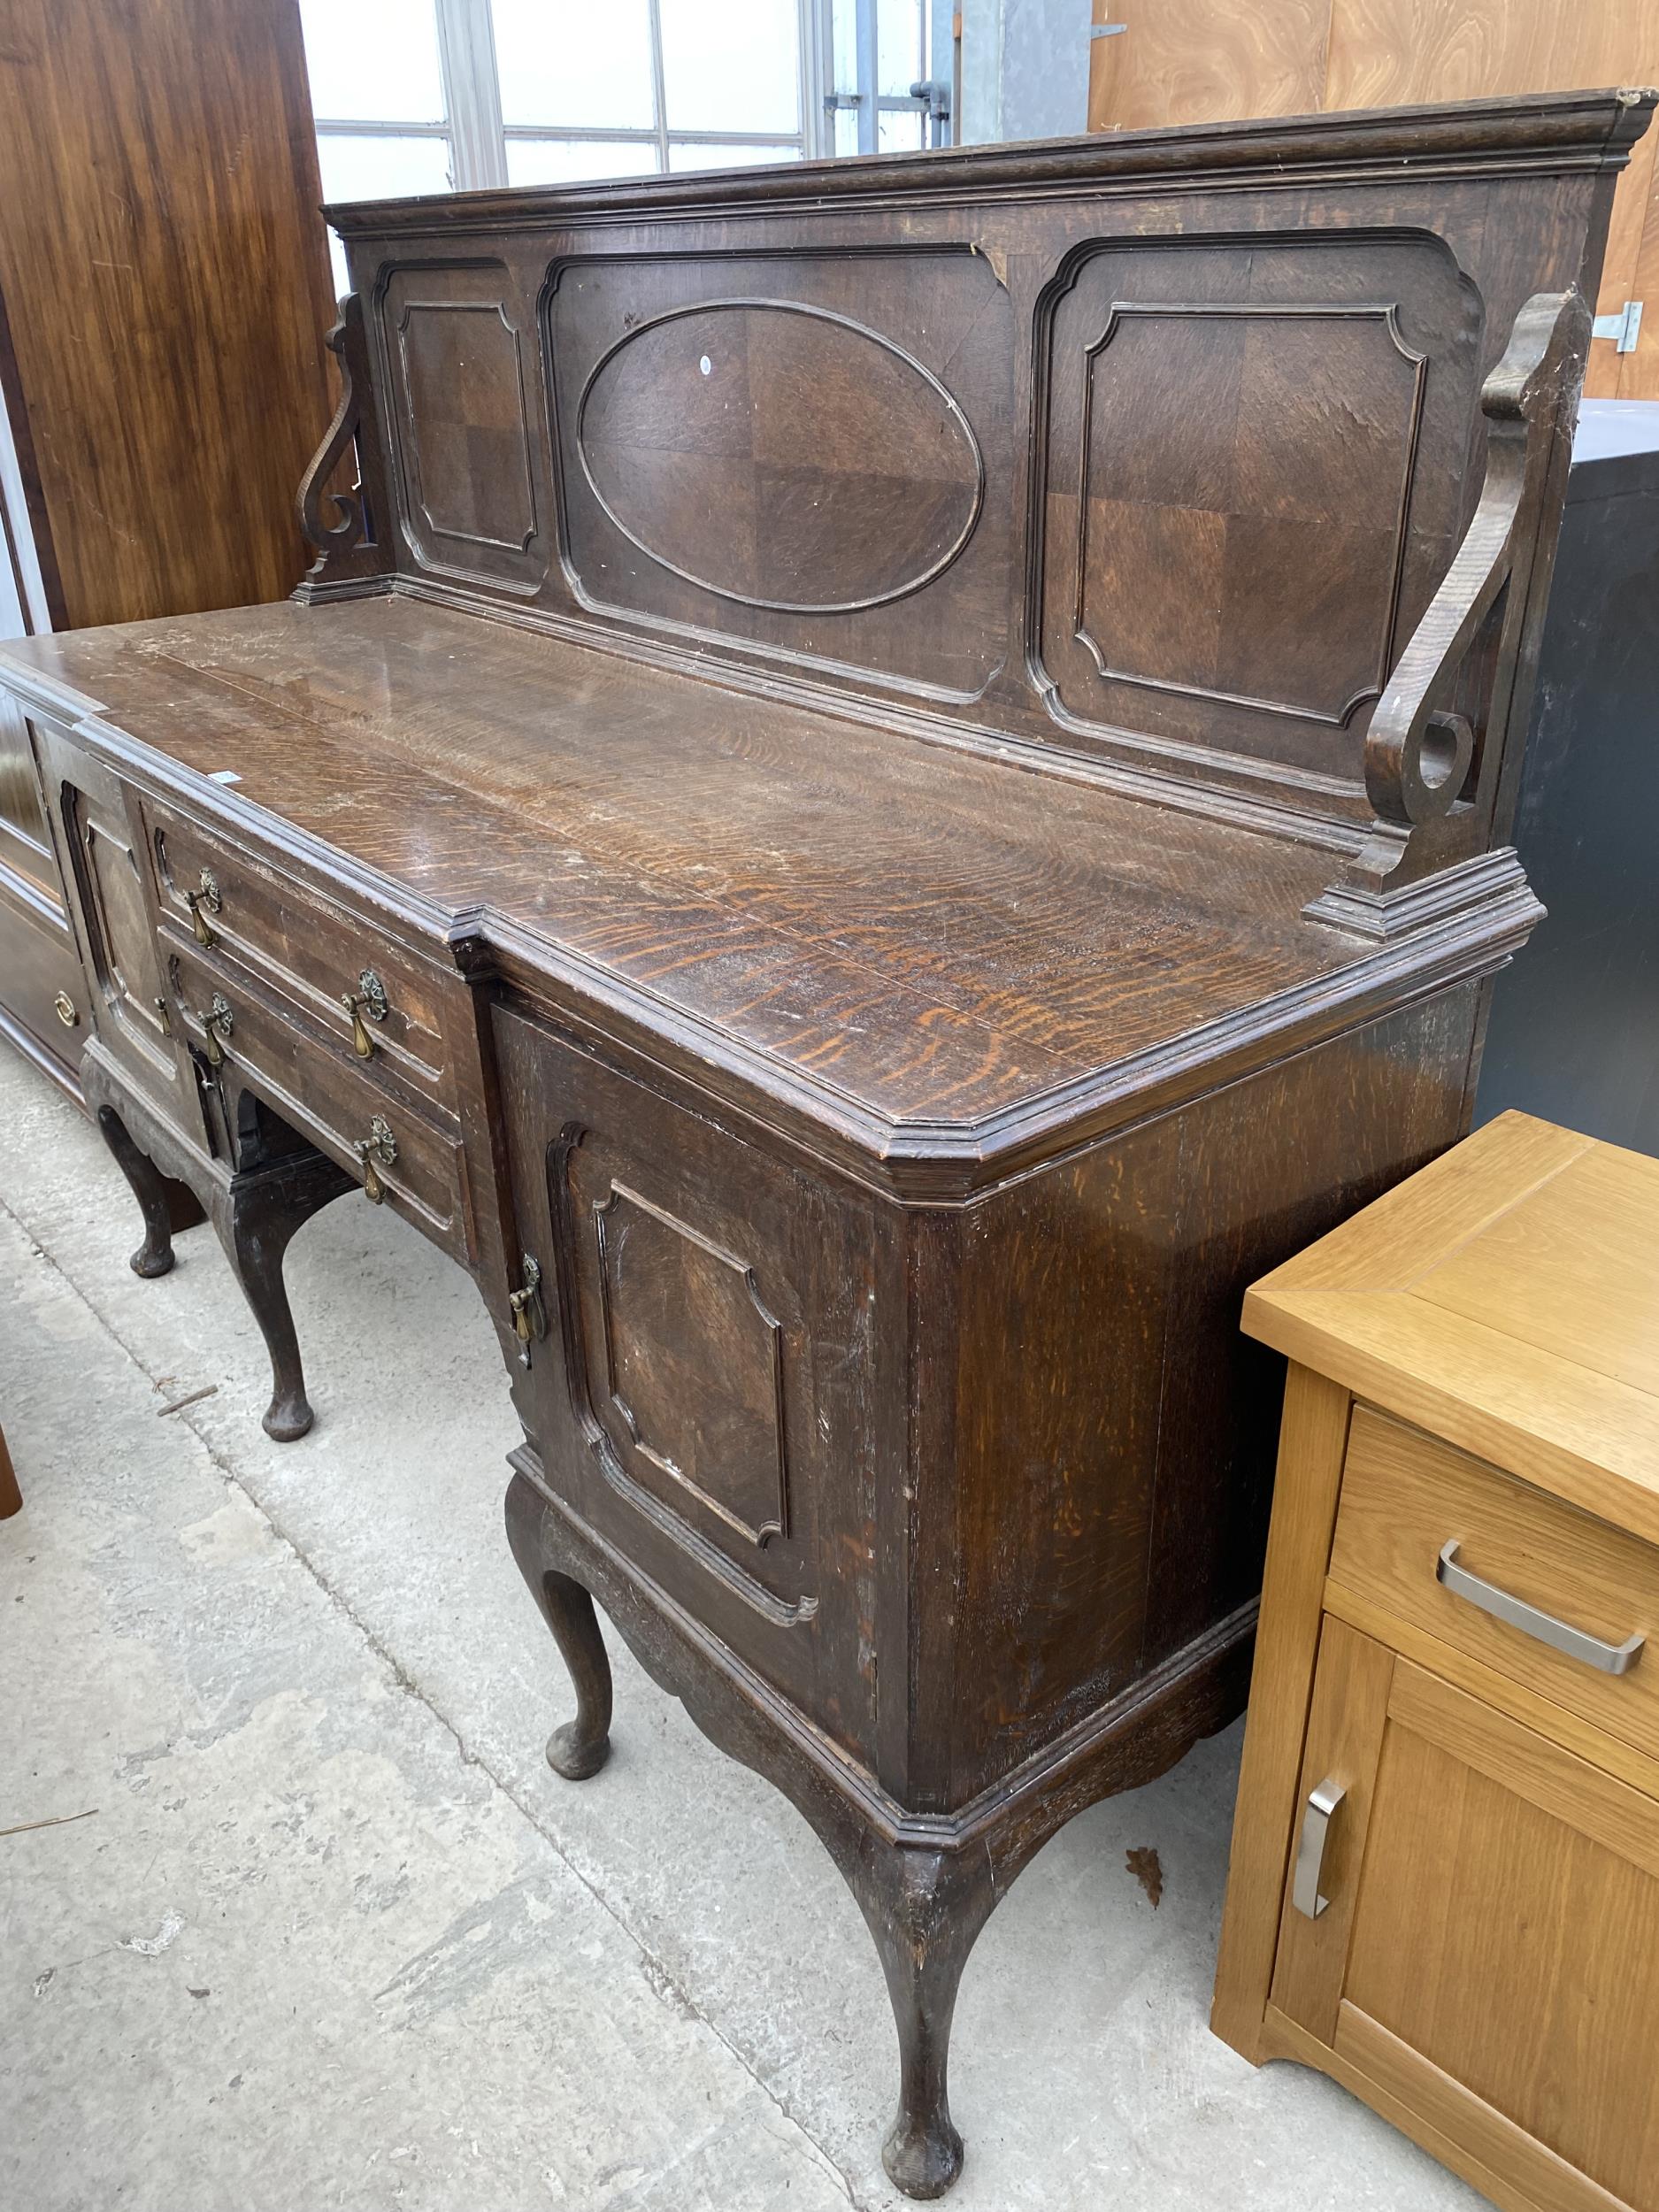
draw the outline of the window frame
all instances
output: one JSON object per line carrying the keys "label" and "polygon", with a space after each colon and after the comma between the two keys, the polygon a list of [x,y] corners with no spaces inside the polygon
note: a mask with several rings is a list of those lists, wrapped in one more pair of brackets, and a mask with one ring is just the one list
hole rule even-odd
{"label": "window frame", "polygon": [[[667,124],[659,0],[649,0],[654,124],[633,128],[505,123],[503,118],[489,0],[434,0],[445,114],[437,119],[380,121],[335,115],[313,117],[319,140],[334,137],[426,138],[447,142],[451,187],[457,192],[508,186],[506,148],[509,140],[634,145],[652,150],[656,173],[667,173],[675,145],[762,147],[809,158],[833,154],[833,115],[825,104],[831,62],[831,0],[796,0],[800,130],[787,134],[671,129]],[[859,6],[873,14],[872,0],[856,0]]]}

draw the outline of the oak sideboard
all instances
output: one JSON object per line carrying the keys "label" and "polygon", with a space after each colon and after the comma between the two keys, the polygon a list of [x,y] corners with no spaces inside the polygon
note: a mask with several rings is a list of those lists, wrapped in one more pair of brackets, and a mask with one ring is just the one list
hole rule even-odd
{"label": "oak sideboard", "polygon": [[346,396],[302,495],[318,563],[292,603],[7,646],[0,681],[27,717],[96,1015],[84,1087],[145,1214],[141,1273],[171,1263],[161,1175],[184,1179],[209,1210],[271,1347],[273,1436],[311,1425],[281,1254],[312,1210],[345,1194],[391,1207],[471,1271],[496,1325],[523,1432],[506,1501],[509,1537],[575,1686],[549,1757],[572,1779],[603,1763],[612,1692],[595,1602],[717,1744],[768,1775],[809,1819],[857,1895],[891,1988],[902,2073],[887,2169],[911,2195],[941,2194],[963,2161],[945,2091],[952,2003],[974,1937],[1018,1870],[1074,1811],[1156,1774],[1242,1706],[1261,1577],[1281,1366],[1237,1332],[1243,1286],[1453,1142],[1467,1126],[1489,981],[1539,918],[1508,834],[1609,197],[1654,96],[1606,92],[334,209],[354,284],[334,335]]}

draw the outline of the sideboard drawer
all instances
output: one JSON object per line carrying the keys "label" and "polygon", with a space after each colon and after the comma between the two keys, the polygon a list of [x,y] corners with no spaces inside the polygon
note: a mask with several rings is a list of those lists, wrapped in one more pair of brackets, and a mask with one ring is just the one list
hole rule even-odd
{"label": "sideboard drawer", "polygon": [[364,1002],[359,1032],[370,1048],[366,1058],[389,1064],[423,1095],[452,1110],[455,1103],[454,1071],[444,1035],[442,980],[360,918],[309,892],[189,819],[147,800],[143,804],[162,912],[201,946],[265,981],[349,1045],[354,1035],[353,1016],[343,1002],[349,996]]}
{"label": "sideboard drawer", "polygon": [[[1652,1756],[1659,1756],[1659,1550],[1367,1406],[1355,1407],[1330,1569],[1332,1580],[1463,1651]],[[1544,1617],[1521,1625],[1504,1617],[1509,1598]],[[1624,1671],[1612,1672],[1613,1655],[1636,1636],[1647,1640],[1623,1655]],[[1441,1555],[1448,1544],[1457,1547],[1442,1578]],[[1472,1589],[1457,1587],[1464,1576],[1477,1578]]]}
{"label": "sideboard drawer", "polygon": [[465,1262],[472,1256],[472,1241],[466,1203],[463,1150],[458,1140],[434,1127],[378,1082],[367,1066],[361,1071],[277,1010],[254,988],[228,988],[211,957],[173,950],[169,956],[169,983],[188,1040],[211,1062],[224,1065],[228,1080],[242,1079],[302,1134],[414,1221],[417,1227]]}

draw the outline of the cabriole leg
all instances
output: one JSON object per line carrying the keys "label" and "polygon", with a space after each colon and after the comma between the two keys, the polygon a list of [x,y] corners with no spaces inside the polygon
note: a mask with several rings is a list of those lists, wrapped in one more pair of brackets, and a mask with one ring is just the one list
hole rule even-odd
{"label": "cabriole leg", "polygon": [[144,1223],[143,1243],[131,1255],[129,1263],[135,1273],[145,1279],[156,1279],[173,1269],[172,1221],[167,1179],[134,1141],[119,1115],[107,1104],[97,1109],[97,1124],[102,1135],[138,1202]]}
{"label": "cabriole leg", "polygon": [[962,2172],[964,2146],[949,2114],[947,2083],[949,2044],[957,1989],[970,1951],[998,1898],[994,1875],[985,1850],[952,1855],[873,1842],[852,1885],[877,1946],[887,1979],[899,2039],[901,2078],[898,2111],[882,2147],[883,2167],[897,2187],[914,2199],[941,2197]]}
{"label": "cabriole leg", "polygon": [[541,1540],[544,1506],[534,1488],[522,1475],[515,1474],[507,1494],[505,1514],[509,1540],[520,1571],[538,1604],[570,1672],[577,1700],[576,1717],[555,1730],[545,1749],[549,1765],[566,1780],[581,1780],[596,1774],[608,1758],[612,1703],[611,1669],[591,1595],[586,1588],[551,1563]]}
{"label": "cabriole leg", "polygon": [[278,1441],[296,1440],[311,1430],[315,1417],[305,1394],[301,1356],[283,1275],[283,1258],[288,1243],[312,1208],[298,1210],[256,1180],[238,1189],[234,1184],[216,1225],[231,1265],[263,1336],[272,1364],[273,1393],[262,1423],[266,1433]]}

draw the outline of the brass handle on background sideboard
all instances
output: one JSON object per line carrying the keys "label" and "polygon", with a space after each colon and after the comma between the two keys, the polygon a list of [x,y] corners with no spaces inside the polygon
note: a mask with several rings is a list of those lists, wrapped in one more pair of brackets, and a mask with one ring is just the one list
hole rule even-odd
{"label": "brass handle on background sideboard", "polygon": [[59,1021],[68,1029],[78,1025],[80,1018],[78,1009],[66,993],[60,990],[56,995],[53,1002],[54,1010]]}
{"label": "brass handle on background sideboard", "polygon": [[197,942],[207,949],[211,947],[218,941],[205,918],[207,913],[218,914],[221,910],[222,899],[217,882],[211,871],[204,867],[201,872],[199,889],[184,893],[185,902],[190,913],[193,931]]}
{"label": "brass handle on background sideboard", "polygon": [[376,1042],[365,1025],[365,1016],[377,1024],[385,1020],[388,1010],[388,1001],[383,982],[373,970],[366,969],[360,973],[358,994],[342,994],[341,1003],[351,1021],[354,1049],[360,1058],[372,1058]]}
{"label": "brass handle on background sideboard", "polygon": [[1309,1919],[1316,1919],[1325,1913],[1330,1901],[1321,1893],[1325,1854],[1332,1820],[1346,1795],[1345,1790],[1329,1776],[1310,1793],[1305,1808],[1293,1878],[1292,1904]]}
{"label": "brass handle on background sideboard", "polygon": [[210,1065],[217,1069],[223,1065],[226,1058],[222,1041],[232,1034],[234,1027],[233,1010],[221,993],[214,992],[208,1011],[197,1016],[205,1034],[206,1056]]}
{"label": "brass handle on background sideboard", "polygon": [[1646,1640],[1642,1632],[1635,1632],[1619,1646],[1605,1642],[1523,1601],[1457,1564],[1461,1540],[1449,1540],[1440,1551],[1436,1572],[1438,1580],[1450,1594],[1561,1653],[1610,1676],[1623,1675],[1635,1664]]}
{"label": "brass handle on background sideboard", "polygon": [[363,1171],[363,1187],[365,1197],[377,1205],[384,1202],[385,1187],[377,1169],[377,1164],[390,1166],[397,1158],[397,1148],[392,1131],[383,1116],[373,1118],[369,1138],[358,1141],[356,1148]]}

